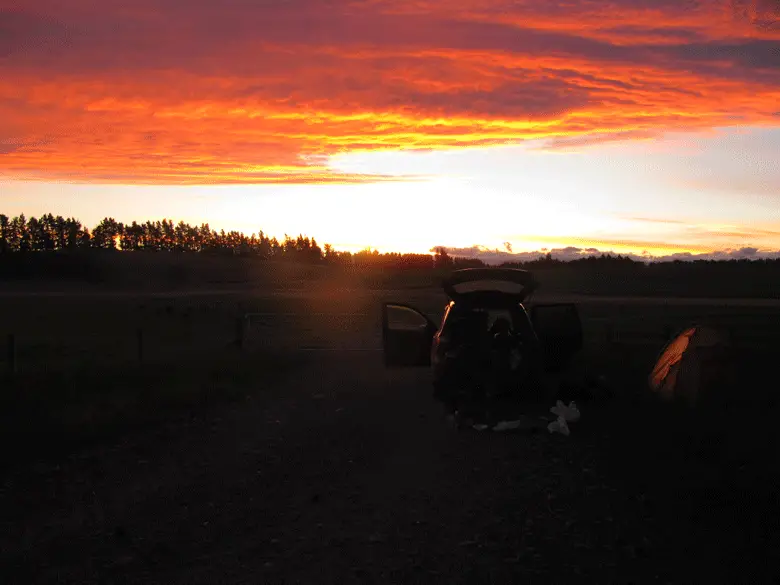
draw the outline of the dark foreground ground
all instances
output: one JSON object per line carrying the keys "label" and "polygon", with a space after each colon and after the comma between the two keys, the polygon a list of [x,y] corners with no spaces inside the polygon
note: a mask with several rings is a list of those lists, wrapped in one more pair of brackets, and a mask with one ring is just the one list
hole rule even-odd
{"label": "dark foreground ground", "polygon": [[[0,475],[0,583],[538,583],[777,583],[780,576],[780,486],[777,459],[775,351],[742,360],[732,407],[707,419],[684,417],[643,403],[636,390],[661,343],[660,328],[706,318],[724,322],[747,346],[776,336],[780,315],[775,307],[618,303],[615,299],[582,305],[594,368],[622,369],[625,377],[615,379],[617,397],[606,403],[581,403],[582,421],[572,424],[572,435],[455,433],[445,425],[424,371],[385,371],[377,351],[299,351],[306,348],[376,347],[378,298],[357,299],[352,294],[315,306],[309,298],[280,303],[222,297],[218,303],[201,299],[38,299],[25,295],[0,305],[3,322],[19,336],[19,382],[3,389],[3,466]],[[38,446],[54,447],[75,429],[94,427],[101,420],[118,432],[93,432],[99,446],[64,449],[76,454],[39,459],[28,441],[58,424],[61,436],[43,437]],[[256,323],[243,355],[229,349],[237,314],[248,311],[303,314],[303,322]],[[367,313],[367,323],[352,323],[354,332],[318,314],[323,310]],[[152,426],[119,432],[119,420],[141,419],[144,409],[160,411]],[[418,298],[400,297],[436,314],[442,299],[422,292]],[[286,339],[288,360],[276,360],[259,346]],[[143,361],[135,358],[135,330],[143,324],[147,346]],[[194,396],[223,396],[227,391],[233,402],[215,400],[187,409]],[[93,369],[95,360],[117,369]],[[160,405],[167,393],[171,414]]]}
{"label": "dark foreground ground", "polygon": [[581,405],[583,419],[572,426],[572,436],[458,433],[448,429],[432,401],[424,372],[384,372],[375,353],[316,353],[283,383],[202,416],[138,433],[113,446],[85,451],[64,461],[15,470],[4,478],[0,492],[0,582],[9,583],[506,583],[510,582],[689,583],[777,583],[778,511],[775,472],[768,445],[760,445],[753,459],[717,446],[678,440],[670,425],[629,410],[625,403]]}

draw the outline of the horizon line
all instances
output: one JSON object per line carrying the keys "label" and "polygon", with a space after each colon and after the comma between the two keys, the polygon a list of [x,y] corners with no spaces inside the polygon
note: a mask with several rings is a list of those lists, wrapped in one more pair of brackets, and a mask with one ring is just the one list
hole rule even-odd
{"label": "horizon line", "polygon": [[[658,262],[682,260],[733,260],[737,259],[752,260],[780,259],[780,250],[763,249],[748,246],[718,250],[697,250],[680,246],[676,252],[674,247],[666,248],[670,253],[653,254],[646,248],[640,253],[627,250],[601,249],[594,246],[585,247],[572,245],[558,247],[520,250],[493,248],[478,244],[468,247],[433,245],[426,251],[402,251],[372,246],[342,243],[338,244],[322,241],[322,250],[326,246],[337,252],[355,255],[364,252],[385,255],[435,255],[437,249],[444,249],[451,258],[479,260],[486,264],[515,263],[531,262],[546,257],[562,262],[568,262],[591,257],[607,256],[628,258],[638,262]],[[165,217],[160,219],[134,220],[128,223],[106,216],[93,227],[89,227],[76,217],[69,215],[57,215],[50,212],[35,216],[22,213],[11,217],[0,212],[0,217],[5,217],[10,222],[24,217],[27,223],[48,216],[66,221],[74,221],[91,234],[106,220],[111,220],[124,227],[135,225],[143,226],[149,223],[169,223],[175,226],[182,225],[196,229],[206,226],[214,233],[236,234],[240,237],[250,239],[264,236],[270,241],[282,243],[288,238],[294,240],[301,237],[317,242],[317,238],[300,232],[297,236],[285,232],[282,238],[278,235],[272,236],[261,229],[250,233],[237,229],[214,228],[207,220],[194,225],[181,220],[176,220]],[[581,238],[572,237],[572,242],[581,242]],[[114,239],[118,244],[121,236],[117,235]]]}

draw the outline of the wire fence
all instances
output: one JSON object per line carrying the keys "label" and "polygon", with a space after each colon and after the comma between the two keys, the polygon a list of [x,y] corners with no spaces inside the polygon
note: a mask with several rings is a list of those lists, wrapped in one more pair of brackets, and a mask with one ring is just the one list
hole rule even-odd
{"label": "wire fence", "polygon": [[765,350],[780,346],[780,328],[774,322],[752,322],[748,320],[721,318],[705,318],[661,321],[638,318],[621,319],[597,318],[584,321],[585,335],[593,342],[609,345],[647,345],[664,344],[684,329],[696,325],[706,325],[713,326],[725,332],[731,346],[746,350]]}
{"label": "wire fence", "polygon": [[[34,371],[56,372],[81,367],[108,365],[132,367],[149,362],[184,362],[194,359],[202,359],[230,347],[239,351],[262,350],[309,352],[382,352],[381,313],[352,313],[318,312],[301,313],[254,312],[231,316],[225,315],[203,322],[192,320],[153,319],[134,326],[107,329],[102,332],[73,330],[57,332],[15,330],[5,336],[6,351],[0,354],[0,369],[12,374]],[[661,347],[685,326],[697,323],[710,323],[727,331],[734,347],[748,350],[766,350],[780,346],[780,320],[764,316],[728,315],[705,319],[673,315],[667,318],[620,314],[617,310],[613,317],[582,315],[586,347],[597,349],[619,346]]]}

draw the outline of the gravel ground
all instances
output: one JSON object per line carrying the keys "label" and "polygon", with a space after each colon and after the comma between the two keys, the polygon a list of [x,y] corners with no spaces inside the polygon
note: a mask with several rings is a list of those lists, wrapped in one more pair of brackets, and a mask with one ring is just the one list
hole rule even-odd
{"label": "gravel ground", "polygon": [[[776,505],[773,484],[747,475],[724,477],[723,468],[675,454],[674,446],[644,439],[651,423],[638,428],[618,405],[581,404],[582,420],[571,425],[572,435],[457,432],[447,427],[432,397],[426,372],[384,371],[377,356],[328,354],[312,357],[310,364],[277,387],[201,417],[138,433],[117,444],[79,453],[65,461],[18,470],[4,478],[0,490],[0,580],[4,583],[511,583],[687,583],[774,582],[771,549],[778,544],[776,522],[767,521],[767,506]],[[750,504],[764,506],[752,513]]]}

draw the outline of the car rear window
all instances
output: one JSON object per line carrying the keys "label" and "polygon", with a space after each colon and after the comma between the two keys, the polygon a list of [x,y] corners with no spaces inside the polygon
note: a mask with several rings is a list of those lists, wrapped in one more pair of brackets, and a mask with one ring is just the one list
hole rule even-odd
{"label": "car rear window", "polygon": [[466,321],[472,324],[472,327],[482,333],[487,333],[498,318],[503,318],[507,320],[511,323],[514,330],[519,331],[520,327],[518,320],[518,312],[507,309],[477,308],[459,309],[455,306],[448,314],[441,333],[448,334],[458,328],[461,322]]}

